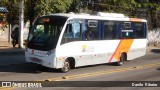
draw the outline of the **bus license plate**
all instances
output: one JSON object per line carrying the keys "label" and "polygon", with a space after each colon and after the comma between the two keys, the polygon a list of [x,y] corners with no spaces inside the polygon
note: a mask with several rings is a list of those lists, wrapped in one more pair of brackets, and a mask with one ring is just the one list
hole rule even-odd
{"label": "bus license plate", "polygon": [[42,63],[42,60],[34,57],[29,58],[34,62],[37,63]]}

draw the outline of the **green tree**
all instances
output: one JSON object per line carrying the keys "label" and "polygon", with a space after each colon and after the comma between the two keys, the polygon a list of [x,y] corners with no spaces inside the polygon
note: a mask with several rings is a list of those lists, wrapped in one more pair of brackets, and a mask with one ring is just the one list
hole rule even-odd
{"label": "green tree", "polygon": [[[51,13],[55,13],[76,12],[89,12],[87,13],[93,12],[97,12],[99,11],[106,12],[123,13],[131,17],[146,17],[146,18],[150,17],[151,19],[151,23],[156,21],[157,23],[158,21],[159,13],[160,9],[160,5],[158,4],[160,1],[158,0],[25,0],[25,19],[27,20],[29,19],[31,24],[29,25],[32,25],[32,23],[37,17]],[[1,0],[0,3],[1,6],[5,6],[9,11],[8,15],[9,19],[8,19],[11,23],[15,16],[19,16],[19,13],[15,13],[15,12],[19,12],[19,7],[14,7],[22,0]],[[153,18],[156,17],[158,18]]]}
{"label": "green tree", "polygon": [[29,17],[27,17],[30,21],[30,25],[32,25],[34,20],[38,17],[44,15],[51,13],[53,13],[66,12],[69,8],[72,2],[72,0],[28,0],[24,3],[26,4],[25,8],[26,6],[26,15]]}
{"label": "green tree", "polygon": [[18,5],[17,0],[1,0],[0,2],[0,6],[6,7],[7,8],[9,12],[7,14],[7,20],[9,24],[13,24],[13,20],[17,19],[19,15],[20,14],[16,12],[18,12],[18,7],[16,7],[17,3]]}
{"label": "green tree", "polygon": [[160,5],[157,3],[160,3],[160,1],[156,0],[149,0],[148,5],[148,15],[149,19],[148,17],[149,23],[149,28],[153,29],[158,27],[158,22],[159,24],[160,16],[158,19],[158,17],[160,10]]}
{"label": "green tree", "polygon": [[138,6],[138,3],[134,0],[104,0],[100,2],[99,5],[100,9],[102,9],[102,11],[110,12],[123,13],[128,14],[126,15],[131,15],[133,11],[134,12]]}
{"label": "green tree", "polygon": [[[53,13],[66,12],[69,8],[73,0],[24,0],[25,2],[25,19],[28,20],[29,18],[30,22],[30,25],[32,25],[33,21],[38,17],[46,14]],[[15,15],[18,16],[19,16],[19,13],[16,12],[19,12],[19,7],[17,7],[19,3],[22,0],[1,0],[0,3],[1,6],[5,6],[8,10],[9,11],[8,16],[9,14],[8,18],[9,16],[9,22],[14,22],[12,21]]]}

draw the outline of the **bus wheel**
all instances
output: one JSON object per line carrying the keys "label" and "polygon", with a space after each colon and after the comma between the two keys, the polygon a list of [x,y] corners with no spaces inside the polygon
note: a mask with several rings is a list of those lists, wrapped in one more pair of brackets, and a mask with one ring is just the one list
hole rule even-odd
{"label": "bus wheel", "polygon": [[120,59],[117,63],[118,66],[122,66],[124,63],[125,59],[125,55],[123,54],[121,54]]}
{"label": "bus wheel", "polygon": [[64,63],[64,65],[61,69],[61,72],[65,73],[69,71],[71,68],[70,63],[68,59],[66,59]]}

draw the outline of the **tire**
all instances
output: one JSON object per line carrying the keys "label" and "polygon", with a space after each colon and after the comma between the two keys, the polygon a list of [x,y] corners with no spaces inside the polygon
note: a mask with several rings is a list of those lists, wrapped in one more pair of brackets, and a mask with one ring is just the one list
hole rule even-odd
{"label": "tire", "polygon": [[68,72],[71,68],[71,67],[70,63],[68,59],[66,59],[62,68],[60,69],[62,73],[64,73]]}
{"label": "tire", "polygon": [[123,54],[121,54],[120,59],[117,63],[118,66],[122,66],[124,63],[125,59],[125,55]]}

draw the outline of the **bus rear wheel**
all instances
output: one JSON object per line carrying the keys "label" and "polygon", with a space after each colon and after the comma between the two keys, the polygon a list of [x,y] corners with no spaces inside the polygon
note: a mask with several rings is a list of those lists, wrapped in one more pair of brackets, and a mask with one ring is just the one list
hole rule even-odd
{"label": "bus rear wheel", "polygon": [[124,63],[125,59],[125,55],[123,54],[121,54],[120,59],[117,63],[118,66],[122,66]]}
{"label": "bus rear wheel", "polygon": [[66,59],[62,68],[61,67],[61,72],[65,73],[69,71],[71,68],[71,67],[70,63],[68,59]]}

